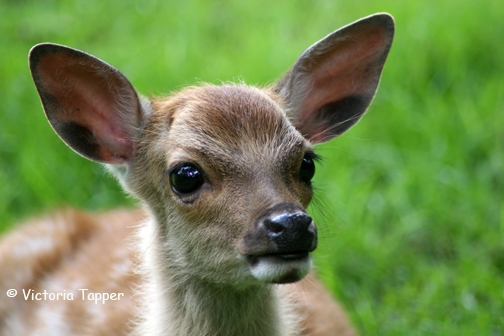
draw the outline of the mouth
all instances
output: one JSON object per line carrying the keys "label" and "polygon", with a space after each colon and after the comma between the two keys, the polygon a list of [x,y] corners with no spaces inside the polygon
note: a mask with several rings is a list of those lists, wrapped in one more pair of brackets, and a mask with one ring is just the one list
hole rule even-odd
{"label": "mouth", "polygon": [[257,256],[252,256],[248,258],[250,263],[251,262],[253,263],[258,261],[258,259],[263,258],[277,258],[281,260],[287,261],[291,261],[300,260],[308,257],[309,256],[309,252],[305,251],[297,251],[299,252],[279,253],[274,253]]}
{"label": "mouth", "polygon": [[280,253],[274,253],[247,257],[249,268],[253,276],[259,280],[266,283],[284,284],[298,281],[308,274],[312,266],[312,261],[308,251],[294,251],[296,252]]}

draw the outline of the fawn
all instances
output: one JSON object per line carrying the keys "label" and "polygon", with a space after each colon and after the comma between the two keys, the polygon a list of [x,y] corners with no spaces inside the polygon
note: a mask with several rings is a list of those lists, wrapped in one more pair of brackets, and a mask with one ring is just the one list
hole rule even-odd
{"label": "fawn", "polygon": [[337,30],[308,48],[277,83],[267,88],[255,88],[244,84],[206,85],[186,88],[166,98],[147,99],[138,95],[128,80],[116,69],[89,54],[56,44],[38,44],[30,51],[29,62],[32,75],[48,120],[61,139],[78,154],[104,164],[115,174],[125,190],[142,202],[143,211],[118,210],[94,215],[69,209],[30,222],[0,240],[0,334],[5,335],[312,335],[353,335],[355,331],[343,312],[313,274],[310,253],[317,247],[317,228],[305,210],[312,197],[311,181],[317,157],[312,146],[342,134],[362,117],[375,94],[394,33],[394,20],[387,14],[375,14]]}

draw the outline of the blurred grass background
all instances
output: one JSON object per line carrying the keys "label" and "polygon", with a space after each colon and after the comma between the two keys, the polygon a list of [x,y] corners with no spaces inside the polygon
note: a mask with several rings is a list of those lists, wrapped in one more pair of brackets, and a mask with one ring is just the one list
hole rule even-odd
{"label": "blurred grass background", "polygon": [[504,7],[501,0],[471,1],[467,0],[421,1],[370,0],[252,1],[114,1],[92,0],[70,1],[0,0],[0,230],[25,217],[67,205],[96,210],[135,204],[121,193],[114,180],[98,165],[78,157],[59,140],[45,120],[27,65],[27,53],[33,44],[49,41],[64,44],[89,52],[121,69],[141,93],[161,94],[200,81],[215,82],[244,79],[249,84],[271,83],[290,67],[304,49],[328,33],[356,19],[382,10],[391,13],[396,18],[397,34],[376,99],[365,119],[344,136],[317,148],[325,160],[316,173],[317,201],[310,209],[319,223],[321,240],[317,258],[320,275],[347,310],[362,335],[504,335]]}

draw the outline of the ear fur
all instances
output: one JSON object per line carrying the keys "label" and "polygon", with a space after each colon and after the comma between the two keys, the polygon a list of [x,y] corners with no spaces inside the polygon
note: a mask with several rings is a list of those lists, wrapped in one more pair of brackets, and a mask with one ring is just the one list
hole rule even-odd
{"label": "ear fur", "polygon": [[142,115],[141,106],[138,96],[130,82],[116,69],[104,62],[84,52],[56,44],[45,43],[34,46],[31,50],[29,56],[29,62],[31,73],[43,105],[46,116],[55,131],[67,145],[86,158],[99,162],[115,164],[129,162],[135,150],[135,139],[136,129],[140,126]]}
{"label": "ear fur", "polygon": [[307,49],[298,59],[294,65],[276,85],[275,90],[287,101],[289,115],[297,128],[306,138],[315,143],[326,141],[343,133],[356,123],[363,115],[371,102],[377,89],[384,64],[392,43],[395,28],[393,18],[387,14],[376,14],[357,21],[330,34]]}

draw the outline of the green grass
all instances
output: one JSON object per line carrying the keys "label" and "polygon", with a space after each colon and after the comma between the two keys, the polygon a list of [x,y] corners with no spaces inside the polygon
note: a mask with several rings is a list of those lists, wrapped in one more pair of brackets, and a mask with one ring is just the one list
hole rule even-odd
{"label": "green grass", "polygon": [[45,120],[27,65],[27,52],[33,44],[48,41],[69,45],[92,53],[122,70],[141,93],[161,94],[200,81],[215,82],[243,79],[250,84],[270,83],[281,75],[304,49],[329,32],[356,19],[380,11],[388,11],[396,17],[397,33],[376,100],[364,120],[342,137],[317,148],[325,158],[315,177],[319,200],[310,209],[320,225],[321,244],[317,258],[321,276],[346,308],[362,335],[504,335],[504,11],[501,0],[474,1],[464,0],[426,1],[368,0],[354,1],[142,1],[16,1],[0,0],[0,217],[3,230],[24,217],[66,205],[96,210],[132,204],[100,166],[78,157],[59,140]]}

